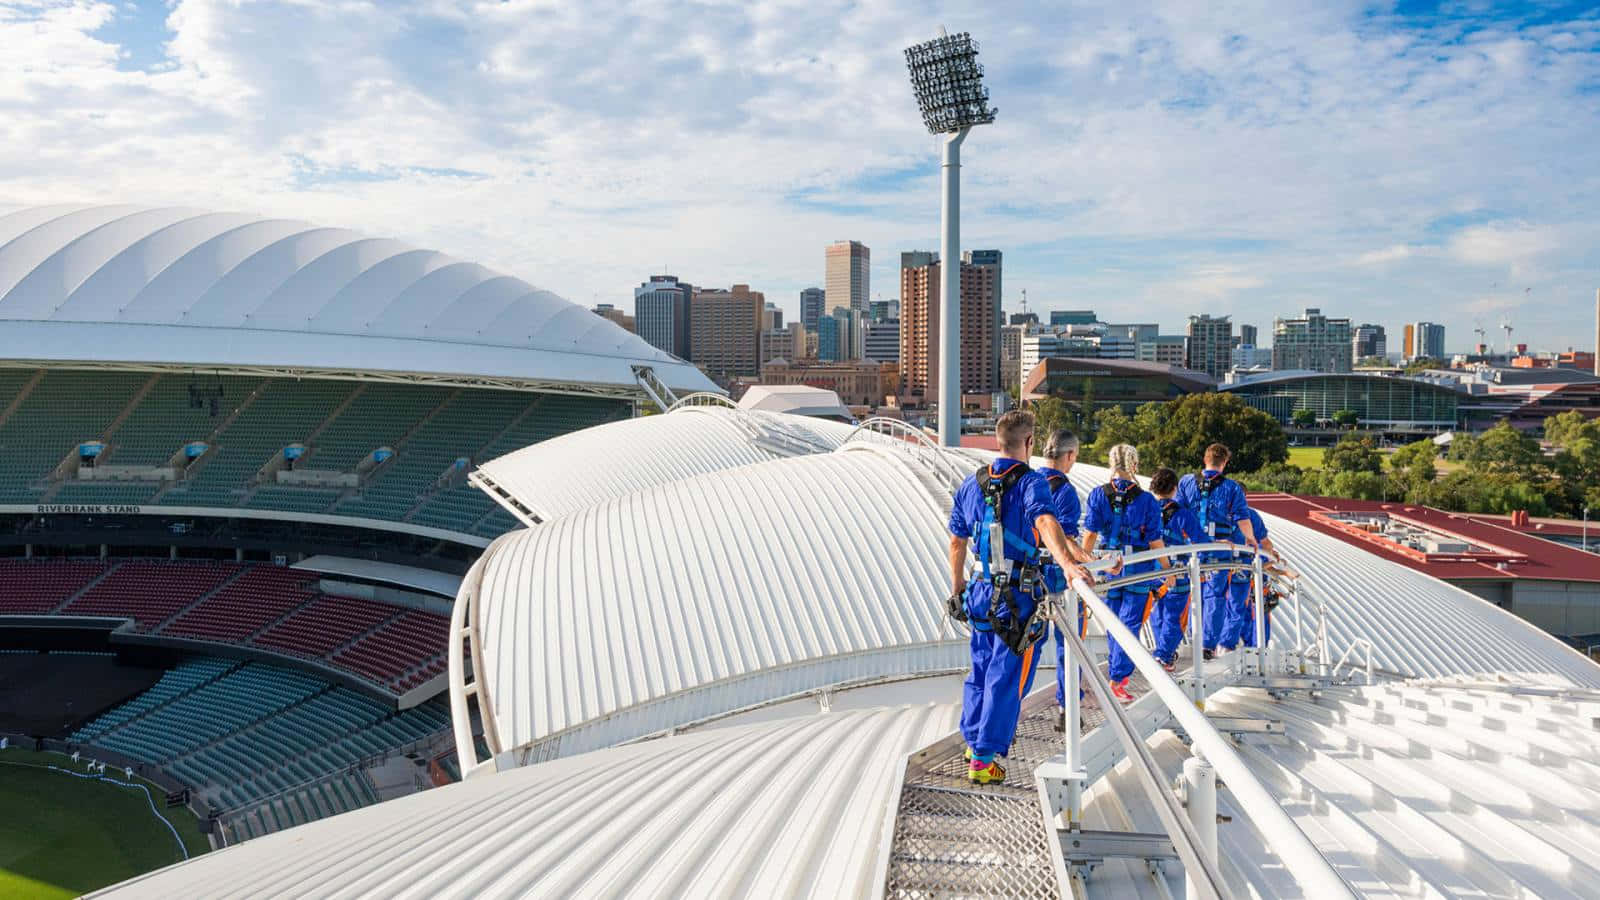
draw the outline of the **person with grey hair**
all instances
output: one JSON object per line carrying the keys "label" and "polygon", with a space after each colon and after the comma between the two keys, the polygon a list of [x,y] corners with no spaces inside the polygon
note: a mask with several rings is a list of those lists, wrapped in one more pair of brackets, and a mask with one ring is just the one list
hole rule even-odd
{"label": "person with grey hair", "polygon": [[[1089,562],[1093,557],[1078,544],[1081,507],[1077,492],[1068,479],[1068,474],[1076,462],[1081,443],[1076,434],[1066,429],[1056,429],[1049,433],[1042,454],[1048,462],[1035,470],[1045,477],[1051,491],[1057,519],[1069,541],[1070,549],[1081,554],[1075,558],[1080,562]],[[1056,723],[1058,730],[1064,727],[1065,681],[1065,640],[1058,627],[1052,627],[1056,659],[1056,703],[1064,712]],[[1063,570],[1058,565],[1047,565],[1043,571],[1046,589],[1053,594],[1062,594],[1069,590]],[[1077,608],[1079,633],[1083,636],[1085,620],[1081,603],[1062,602],[1061,609]],[[1080,700],[1083,693],[1080,687]]]}
{"label": "person with grey hair", "polygon": [[[1088,510],[1084,525],[1083,549],[1093,552],[1097,546],[1126,555],[1164,547],[1160,502],[1138,485],[1138,451],[1130,444],[1118,444],[1109,451],[1111,481],[1089,495]],[[1111,610],[1136,637],[1143,625],[1149,593],[1156,588],[1158,581],[1143,581],[1110,589],[1105,596]],[[1125,685],[1134,668],[1131,658],[1115,639],[1108,636],[1108,663],[1113,695],[1123,704],[1134,699]],[[1166,567],[1165,560],[1125,564],[1121,574],[1134,575]]]}

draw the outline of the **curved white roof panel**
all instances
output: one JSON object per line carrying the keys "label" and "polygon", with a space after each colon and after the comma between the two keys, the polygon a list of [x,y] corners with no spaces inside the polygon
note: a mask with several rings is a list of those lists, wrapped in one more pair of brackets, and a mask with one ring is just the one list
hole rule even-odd
{"label": "curved white roof panel", "polygon": [[873,895],[906,756],[956,728],[958,709],[953,703],[829,713],[701,732],[608,749],[442,787],[265,836],[124,882],[92,896],[131,897],[215,896],[558,897],[590,896],[691,897],[859,897]]}
{"label": "curved white roof panel", "polygon": [[547,520],[633,492],[703,474],[807,452],[836,449],[852,432],[852,426],[818,419],[716,406],[685,406],[664,414],[616,421],[545,440],[483,464],[474,476],[503,492],[541,520]]}
{"label": "curved white roof panel", "polygon": [[467,579],[462,592],[476,590],[476,628],[483,642],[477,654],[501,749],[533,746],[522,761],[589,750],[818,687],[859,679],[958,668],[966,664],[965,638],[958,639],[942,612],[947,579],[942,558],[948,512],[894,451],[858,444],[859,449],[763,462],[664,484],[615,498],[496,540]]}
{"label": "curved white roof panel", "polygon": [[633,365],[648,365],[674,390],[716,390],[702,373],[609,321],[523,281],[440,253],[338,229],[231,213],[119,206],[25,208],[0,219],[0,358],[49,361],[346,369],[634,387]]}

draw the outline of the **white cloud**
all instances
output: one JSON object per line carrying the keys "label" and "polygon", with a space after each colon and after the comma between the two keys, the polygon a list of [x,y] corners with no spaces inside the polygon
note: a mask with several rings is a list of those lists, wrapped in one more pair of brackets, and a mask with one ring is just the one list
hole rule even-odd
{"label": "white cloud", "polygon": [[[821,281],[822,245],[841,236],[866,240],[876,251],[875,288],[893,296],[898,251],[932,244],[937,232],[936,147],[917,122],[899,49],[933,31],[925,9],[906,0],[710,4],[523,2],[247,3],[179,0],[166,15],[165,62],[147,71],[122,71],[113,19],[127,10],[101,2],[0,2],[0,205],[68,200],[180,203],[293,215],[400,237],[499,265],[582,302],[624,299],[631,285],[665,264],[698,283],[750,282],[791,303],[794,289]],[[943,9],[944,24],[979,37],[1000,119],[973,136],[964,151],[967,243],[1006,249],[1008,292],[1028,285],[1034,302],[1068,296],[1126,312],[1178,316],[1207,301],[1259,322],[1308,303],[1374,320],[1423,303],[1446,318],[1497,277],[1537,284],[1553,312],[1528,337],[1583,333],[1588,310],[1578,286],[1593,281],[1591,247],[1600,195],[1592,148],[1600,143],[1600,97],[1578,89],[1600,77],[1600,21],[1418,29],[1370,17],[1361,3],[1296,0],[1221,8],[1167,0],[1106,8],[978,4]],[[1116,259],[1063,262],[1061,249],[1104,242],[1128,247]],[[1480,222],[1440,232],[1438,221]]]}

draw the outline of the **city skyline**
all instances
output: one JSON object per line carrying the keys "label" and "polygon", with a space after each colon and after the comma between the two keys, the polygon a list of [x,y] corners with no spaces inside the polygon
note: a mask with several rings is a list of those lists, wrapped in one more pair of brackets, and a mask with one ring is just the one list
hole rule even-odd
{"label": "city skyline", "polygon": [[[845,234],[878,250],[870,280],[893,285],[898,252],[937,244],[937,150],[918,122],[898,48],[931,35],[937,22],[896,4],[780,10],[760,3],[697,12],[668,4],[638,16],[592,16],[576,5],[441,8],[417,3],[323,8],[184,0],[174,4],[27,3],[0,21],[12,91],[3,100],[8,140],[0,143],[0,208],[55,202],[179,203],[316,220],[476,258],[590,307],[648,273],[673,270],[704,284],[756,283],[795,317],[799,289],[822,284],[816,249]],[[966,152],[964,245],[1007,250],[1006,309],[1028,288],[1032,308],[1093,306],[1111,320],[1175,323],[1200,310],[1260,324],[1310,305],[1356,320],[1399,324],[1395,309],[1427,307],[1459,351],[1479,323],[1493,335],[1506,315],[1531,347],[1590,349],[1600,191],[1587,163],[1600,139],[1600,19],[1559,8],[1391,10],[1353,3],[1289,3],[1218,13],[1173,1],[1133,17],[1118,9],[976,5],[942,11],[943,25],[978,36],[999,118]],[[669,103],[685,127],[641,141],[617,140]],[[282,33],[300,36],[290,67],[284,65]],[[707,133],[732,135],[710,151]]]}

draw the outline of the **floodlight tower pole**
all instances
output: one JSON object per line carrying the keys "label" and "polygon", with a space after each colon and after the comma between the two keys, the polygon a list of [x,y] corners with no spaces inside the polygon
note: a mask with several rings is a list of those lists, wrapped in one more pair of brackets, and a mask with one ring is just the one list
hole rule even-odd
{"label": "floodlight tower pole", "polygon": [[940,445],[959,447],[961,434],[960,289],[960,148],[971,127],[964,127],[957,131],[944,135],[942,172],[940,329],[941,341],[938,371],[939,383],[939,407],[938,428]]}

